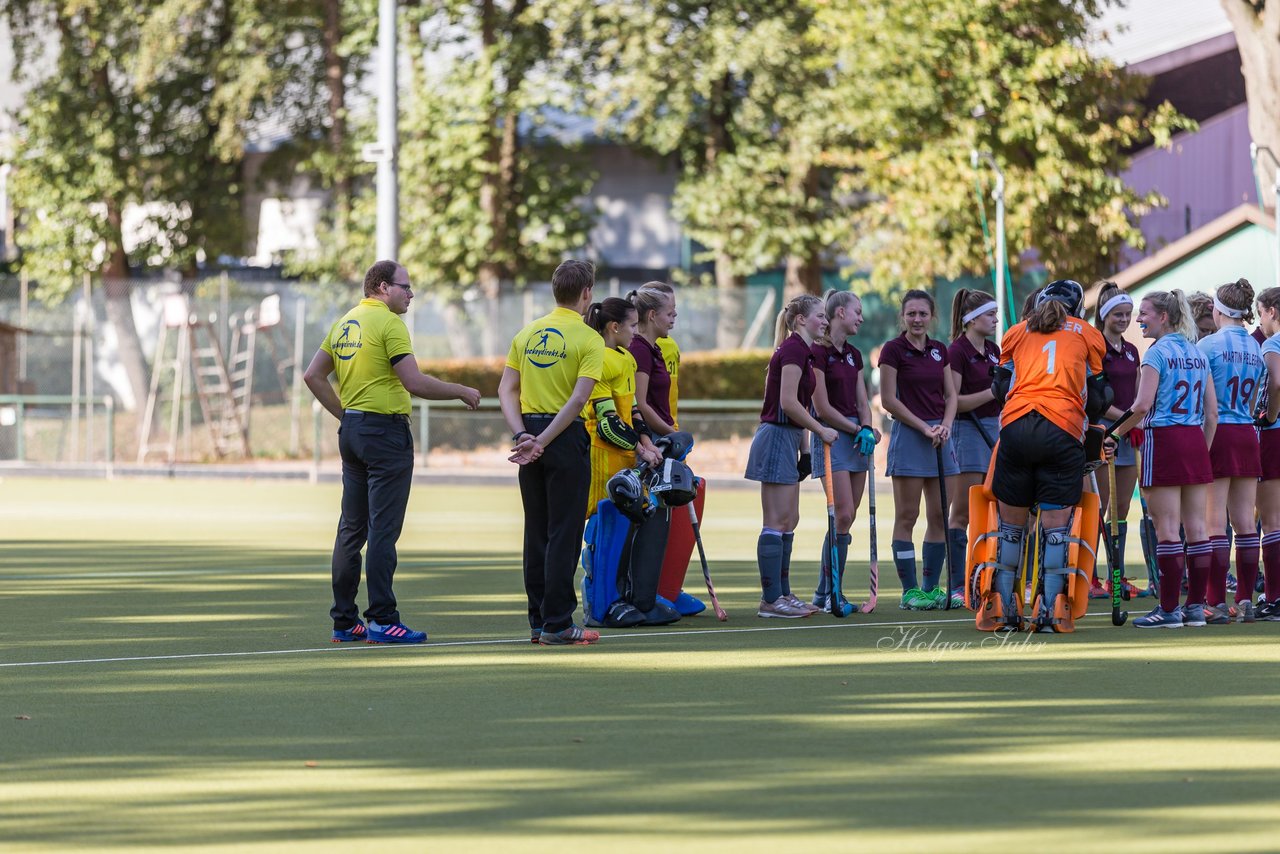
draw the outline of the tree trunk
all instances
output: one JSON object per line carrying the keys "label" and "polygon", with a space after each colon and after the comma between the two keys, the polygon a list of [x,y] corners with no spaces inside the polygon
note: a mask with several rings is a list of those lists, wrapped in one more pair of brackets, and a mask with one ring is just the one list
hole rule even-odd
{"label": "tree trunk", "polygon": [[718,349],[741,349],[746,328],[746,293],[745,280],[734,272],[732,259],[718,251],[715,258],[715,275],[717,291],[717,312],[716,345]]}
{"label": "tree trunk", "polygon": [[787,256],[784,283],[784,299],[788,300],[802,294],[822,295],[822,267],[818,251],[814,247],[806,258],[793,255]]}
{"label": "tree trunk", "polygon": [[460,296],[454,296],[444,301],[441,312],[452,357],[462,359],[471,358],[476,356],[475,339],[464,304]]}
{"label": "tree trunk", "polygon": [[483,356],[492,356],[504,353],[505,342],[501,326],[501,272],[496,264],[484,263],[479,270],[478,282],[483,298],[481,310],[483,314],[480,335]]}
{"label": "tree trunk", "polygon": [[127,258],[122,245],[122,203],[110,199],[107,203],[107,220],[111,234],[107,261],[102,270],[106,314],[116,333],[119,358],[128,381],[131,400],[122,398],[121,404],[126,411],[138,410],[144,405],[149,393],[149,375],[131,303],[132,288],[127,280],[129,273]]}
{"label": "tree trunk", "polygon": [[339,46],[343,36],[343,29],[341,16],[342,0],[324,0],[324,14],[323,39],[325,84],[328,95],[328,116],[329,120],[328,147],[336,165],[336,171],[333,191],[334,195],[335,229],[340,236],[345,233],[350,210],[352,187],[350,171],[345,164],[348,158],[345,152],[346,143],[345,80],[346,61],[339,52]]}
{"label": "tree trunk", "polygon": [[[1249,112],[1249,126],[1252,139],[1258,145],[1267,147],[1280,158],[1280,3],[1273,2],[1259,9],[1249,0],[1220,0],[1235,33],[1245,83]],[[1267,190],[1275,186],[1276,176],[1274,161],[1260,157],[1264,209],[1273,209],[1275,204],[1274,193]]]}

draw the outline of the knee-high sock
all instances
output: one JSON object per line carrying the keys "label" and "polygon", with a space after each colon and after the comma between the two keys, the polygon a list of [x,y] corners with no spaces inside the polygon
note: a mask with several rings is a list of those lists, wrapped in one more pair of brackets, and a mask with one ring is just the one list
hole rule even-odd
{"label": "knee-high sock", "polygon": [[923,545],[923,590],[932,590],[938,586],[946,560],[947,542],[925,541]]}
{"label": "knee-high sock", "polygon": [[949,547],[951,555],[950,587],[951,591],[963,591],[967,557],[967,539],[968,535],[965,529],[952,528],[948,530]]}
{"label": "knee-high sock", "polygon": [[1261,540],[1261,549],[1265,582],[1264,595],[1269,602],[1274,601],[1280,597],[1280,531],[1265,533]]}
{"label": "knee-high sock", "polygon": [[1167,612],[1171,612],[1179,606],[1182,580],[1185,568],[1185,560],[1181,541],[1158,541],[1156,552],[1157,563],[1160,571],[1160,607]]}
{"label": "knee-high sock", "polygon": [[1208,583],[1213,557],[1211,545],[1207,539],[1188,543],[1186,549],[1188,563],[1187,567],[1189,579],[1188,586],[1187,604],[1205,604]]}
{"label": "knee-high sock", "polygon": [[1215,535],[1210,537],[1211,557],[1210,569],[1205,603],[1213,605],[1226,603],[1226,588],[1227,576],[1230,566],[1230,554],[1229,541],[1226,535]]}
{"label": "knee-high sock", "polygon": [[794,532],[787,532],[782,535],[782,558],[780,579],[782,595],[787,596],[791,595],[791,590],[789,580],[789,571],[792,552],[794,541]]}
{"label": "knee-high sock", "polygon": [[1260,538],[1255,534],[1237,536],[1235,543],[1236,547],[1237,589],[1234,597],[1236,602],[1242,602],[1253,598],[1259,571]]}
{"label": "knee-high sock", "polygon": [[891,544],[896,571],[904,591],[918,587],[916,559],[913,543],[909,541],[893,540]]}
{"label": "knee-high sock", "polygon": [[761,579],[762,597],[768,603],[776,601],[781,594],[781,573],[783,550],[781,533],[770,529],[763,529],[759,537],[757,548],[758,565]]}

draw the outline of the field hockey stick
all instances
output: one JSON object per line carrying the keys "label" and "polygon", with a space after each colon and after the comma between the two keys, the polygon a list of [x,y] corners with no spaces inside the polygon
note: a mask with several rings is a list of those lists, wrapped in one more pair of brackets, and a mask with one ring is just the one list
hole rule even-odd
{"label": "field hockey stick", "polygon": [[1108,481],[1110,493],[1109,510],[1110,524],[1109,539],[1111,546],[1109,553],[1112,594],[1111,598],[1112,608],[1111,620],[1114,626],[1124,625],[1128,618],[1128,612],[1120,610],[1123,596],[1123,587],[1122,570],[1118,559],[1119,541],[1119,531],[1117,513],[1118,502],[1116,492],[1115,460],[1111,460],[1108,466]]}
{"label": "field hockey stick", "polygon": [[876,497],[874,467],[874,452],[869,458],[869,464],[867,486],[869,506],[870,534],[869,563],[869,584],[870,588],[868,601],[861,609],[863,613],[873,612],[877,604],[878,582],[878,552],[876,522]]}
{"label": "field hockey stick", "polygon": [[[942,516],[945,524],[949,511],[948,496],[947,496],[942,453],[942,445],[938,444],[935,448]],[[945,591],[944,610],[950,611],[951,606],[951,600],[950,577],[952,573],[952,557],[950,548],[945,548]]]}
{"label": "field hockey stick", "polygon": [[841,619],[846,616],[841,598],[841,575],[838,563],[838,542],[836,537],[835,510],[832,468],[832,447],[828,446],[824,451],[824,474],[823,483],[826,501],[828,538],[829,551],[826,557],[829,565],[828,580],[830,610],[833,616]]}
{"label": "field hockey stick", "polygon": [[722,622],[727,621],[728,617],[726,613],[719,603],[712,581],[700,534],[700,527],[695,507],[695,502],[690,502],[687,506],[704,579],[717,620]]}
{"label": "field hockey stick", "polygon": [[994,449],[994,441],[973,411],[963,413],[973,425],[989,449]]}
{"label": "field hockey stick", "polygon": [[[1030,539],[1031,545],[1029,556],[1031,564],[1029,582],[1027,586],[1022,592],[1025,604],[1029,609],[1034,607],[1036,595],[1040,592],[1041,573],[1040,558],[1041,512],[1038,506],[1034,517],[1034,526],[1033,535]],[[1038,615],[1032,615],[1032,620]]]}
{"label": "field hockey stick", "polygon": [[1159,596],[1159,572],[1156,560],[1157,546],[1153,523],[1150,517],[1148,506],[1143,493],[1139,488],[1139,497],[1142,514],[1142,519],[1140,523],[1140,540],[1148,573],[1149,586],[1154,596]]}

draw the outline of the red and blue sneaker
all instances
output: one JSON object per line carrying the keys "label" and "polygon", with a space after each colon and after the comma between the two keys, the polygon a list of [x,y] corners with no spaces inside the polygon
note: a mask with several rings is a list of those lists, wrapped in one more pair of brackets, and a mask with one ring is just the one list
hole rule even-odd
{"label": "red and blue sneaker", "polygon": [[363,641],[367,639],[368,632],[365,625],[358,621],[352,626],[345,629],[333,629],[331,642],[336,643],[359,641]]}
{"label": "red and blue sneaker", "polygon": [[372,644],[412,644],[421,643],[427,640],[427,633],[420,631],[415,631],[398,622],[385,625],[379,624],[371,621],[368,626],[368,636],[366,642]]}

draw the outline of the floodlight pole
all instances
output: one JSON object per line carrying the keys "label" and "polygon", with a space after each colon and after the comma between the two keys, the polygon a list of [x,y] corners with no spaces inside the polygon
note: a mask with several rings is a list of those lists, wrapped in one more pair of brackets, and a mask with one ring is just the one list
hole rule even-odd
{"label": "floodlight pole", "polygon": [[378,85],[378,148],[376,183],[377,207],[376,234],[376,252],[379,260],[396,260],[399,249],[398,195],[397,60],[397,31],[396,22],[397,0],[379,0],[379,41],[377,65]]}
{"label": "floodlight pole", "polygon": [[996,232],[996,244],[994,262],[996,270],[996,285],[995,285],[998,320],[995,336],[997,345],[1001,340],[1005,325],[1006,312],[1005,297],[1006,287],[1005,283],[1006,253],[1004,215],[1004,197],[1005,181],[1003,172],[990,152],[974,150],[971,153],[971,164],[976,170],[981,162],[985,162],[995,174],[995,183],[991,194],[996,206],[995,228]]}
{"label": "floodlight pole", "polygon": [[[1255,143],[1250,144],[1250,153],[1255,175],[1257,175],[1257,163],[1259,154],[1265,154],[1271,162],[1273,167],[1273,188],[1275,195],[1275,233],[1276,237],[1275,250],[1275,269],[1276,283],[1280,285],[1280,160],[1274,152],[1267,146],[1260,146]],[[1261,206],[1261,197],[1258,202]]]}

